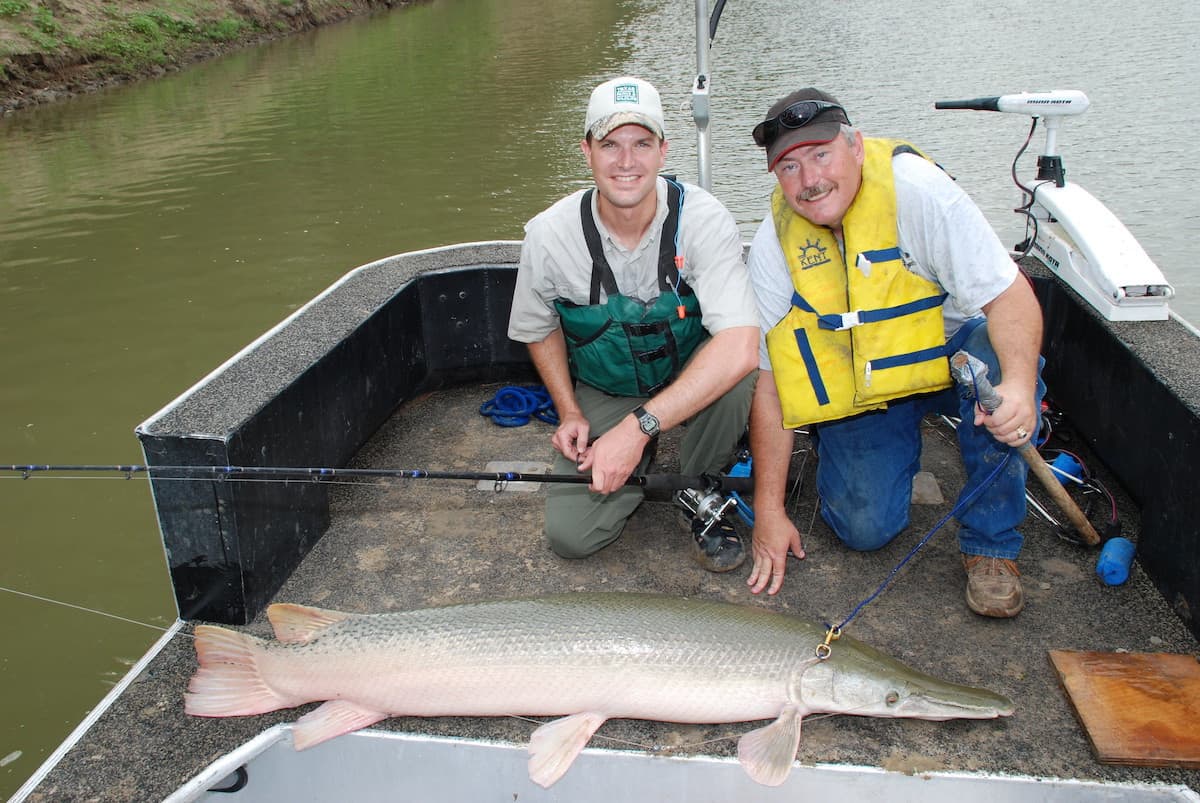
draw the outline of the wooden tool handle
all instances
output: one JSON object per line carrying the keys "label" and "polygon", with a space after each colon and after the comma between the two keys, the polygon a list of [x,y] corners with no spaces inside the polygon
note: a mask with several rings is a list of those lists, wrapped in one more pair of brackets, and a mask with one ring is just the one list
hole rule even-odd
{"label": "wooden tool handle", "polygon": [[[1087,544],[1098,545],[1101,541],[1100,536],[1033,445],[1032,438],[1017,449],[1019,453],[1039,480],[1057,505]],[[959,350],[951,359],[951,371],[957,382],[974,391],[981,408],[990,413],[1001,405],[1002,399],[987,379],[988,367],[968,352]]]}

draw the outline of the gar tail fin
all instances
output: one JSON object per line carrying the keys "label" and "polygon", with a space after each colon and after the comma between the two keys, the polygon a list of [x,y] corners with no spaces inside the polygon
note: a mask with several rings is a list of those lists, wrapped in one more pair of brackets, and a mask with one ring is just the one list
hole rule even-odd
{"label": "gar tail fin", "polygon": [[531,780],[546,789],[561,778],[598,728],[608,718],[596,712],[583,712],[549,722],[538,727],[531,736],[529,747],[529,773]]}
{"label": "gar tail fin", "polygon": [[787,779],[796,756],[801,734],[802,712],[795,706],[788,704],[774,722],[769,725],[743,734],[738,743],[738,758],[746,772],[758,783],[770,786],[778,786]]}
{"label": "gar tail fin", "polygon": [[281,697],[268,686],[261,676],[256,656],[262,642],[254,636],[210,625],[198,625],[195,630],[195,645],[200,667],[191,680],[184,696],[186,713],[197,716],[216,717],[254,715],[294,706],[303,701],[293,701]]}
{"label": "gar tail fin", "polygon": [[289,603],[271,604],[267,609],[267,617],[273,627],[276,637],[280,642],[301,644],[309,641],[317,634],[331,625],[352,617],[352,614]]}

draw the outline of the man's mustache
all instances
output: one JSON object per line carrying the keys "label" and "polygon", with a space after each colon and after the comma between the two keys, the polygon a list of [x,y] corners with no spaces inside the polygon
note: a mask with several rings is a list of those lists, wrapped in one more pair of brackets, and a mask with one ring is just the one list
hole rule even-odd
{"label": "man's mustache", "polygon": [[801,201],[808,201],[825,193],[829,192],[835,187],[830,183],[822,183],[812,187],[806,188],[797,193],[797,199]]}

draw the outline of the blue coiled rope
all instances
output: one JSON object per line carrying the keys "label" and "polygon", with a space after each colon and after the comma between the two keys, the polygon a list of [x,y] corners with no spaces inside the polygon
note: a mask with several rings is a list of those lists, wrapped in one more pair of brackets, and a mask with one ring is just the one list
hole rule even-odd
{"label": "blue coiled rope", "polygon": [[544,386],[534,385],[532,386],[506,386],[497,391],[492,399],[482,404],[479,410],[480,414],[492,418],[494,424],[506,427],[514,427],[526,425],[533,418],[556,426],[559,421],[553,402]]}

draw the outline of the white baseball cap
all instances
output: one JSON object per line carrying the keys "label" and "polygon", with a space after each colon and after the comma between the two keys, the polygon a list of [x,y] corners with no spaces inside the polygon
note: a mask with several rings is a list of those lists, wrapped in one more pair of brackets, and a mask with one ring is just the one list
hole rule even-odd
{"label": "white baseball cap", "polygon": [[659,93],[652,85],[645,81],[631,76],[623,76],[602,83],[593,90],[588,106],[584,135],[590,133],[594,139],[603,139],[612,131],[623,125],[634,124],[644,127],[660,138],[664,139],[664,120]]}

